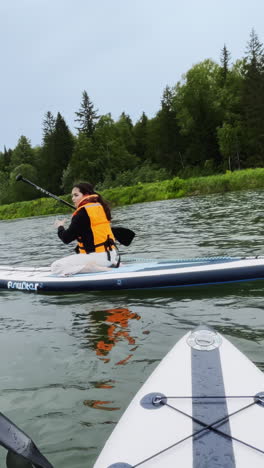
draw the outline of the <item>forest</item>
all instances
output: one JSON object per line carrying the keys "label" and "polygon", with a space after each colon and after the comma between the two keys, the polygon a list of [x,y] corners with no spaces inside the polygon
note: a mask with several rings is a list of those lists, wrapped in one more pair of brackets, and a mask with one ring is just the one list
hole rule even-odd
{"label": "forest", "polygon": [[133,123],[129,115],[123,112],[117,121],[112,120],[111,113],[104,115],[99,114],[87,91],[83,91],[79,108],[75,113],[75,134],[71,131],[60,112],[55,116],[49,111],[44,115],[42,125],[42,143],[33,148],[28,137],[22,134],[15,148],[5,148],[0,154],[0,205],[32,199],[42,196],[28,185],[16,183],[16,176],[20,174],[57,195],[68,194],[75,181],[86,180],[93,184],[98,191],[118,187],[124,187],[147,182],[155,182],[179,177],[186,179],[190,177],[214,175],[243,169],[264,167],[264,48],[253,29],[245,48],[245,56],[231,63],[231,54],[225,44],[220,53],[219,64],[211,59],[207,59],[195,65],[172,87],[166,86],[163,92],[159,110],[153,118],[148,118],[144,111],[137,122]]}

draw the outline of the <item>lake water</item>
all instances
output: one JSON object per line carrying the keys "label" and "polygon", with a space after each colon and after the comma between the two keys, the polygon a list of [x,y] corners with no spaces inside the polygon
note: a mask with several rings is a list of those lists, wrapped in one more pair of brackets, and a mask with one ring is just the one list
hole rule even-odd
{"label": "lake water", "polygon": [[[56,468],[91,468],[104,443],[135,393],[160,361],[182,335],[199,324],[206,323],[222,333],[264,371],[264,281],[246,283],[150,292],[94,293],[39,295],[14,291],[0,291],[0,410],[28,434]],[[122,248],[123,258],[190,258],[216,256],[240,256],[263,255],[263,226],[262,219],[263,191],[253,191],[140,204],[113,210],[114,225],[122,225],[133,229],[137,235],[130,247]],[[54,259],[72,253],[73,246],[64,246],[57,237],[53,224],[55,216],[0,222],[0,264],[48,266]],[[0,467],[5,466],[5,449],[0,449]]]}

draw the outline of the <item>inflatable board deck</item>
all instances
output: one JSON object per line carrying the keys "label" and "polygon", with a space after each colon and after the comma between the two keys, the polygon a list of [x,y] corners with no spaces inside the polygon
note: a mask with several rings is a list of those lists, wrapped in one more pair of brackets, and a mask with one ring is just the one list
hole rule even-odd
{"label": "inflatable board deck", "polygon": [[119,421],[95,463],[94,468],[172,468],[176,467],[193,468],[262,468],[264,464],[264,443],[263,432],[264,410],[264,375],[251,361],[222,336],[213,330],[206,327],[199,327],[192,332],[187,333],[174,347],[161,362],[136,395]]}

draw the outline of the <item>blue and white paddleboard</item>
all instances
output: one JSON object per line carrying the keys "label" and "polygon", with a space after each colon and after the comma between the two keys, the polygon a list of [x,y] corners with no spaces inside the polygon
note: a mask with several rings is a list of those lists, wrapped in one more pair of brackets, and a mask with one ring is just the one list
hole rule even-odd
{"label": "blue and white paddleboard", "polygon": [[254,364],[225,338],[213,330],[206,327],[199,327],[192,332],[187,333],[173,348],[161,362],[136,395],[121,418],[105,445],[93,468],[176,468],[264,468],[264,438],[263,433],[264,411],[264,375]]}
{"label": "blue and white paddleboard", "polygon": [[264,257],[233,258],[229,257],[214,257],[210,258],[201,258],[189,260],[159,260],[124,263],[118,268],[113,268],[105,272],[76,274],[71,276],[63,277],[52,274],[49,268],[21,267],[16,267],[4,265],[0,266],[0,288],[12,290],[19,290],[33,292],[57,292],[62,291],[66,292],[85,291],[114,291],[140,289],[174,288],[181,287],[256,280],[264,279]]}

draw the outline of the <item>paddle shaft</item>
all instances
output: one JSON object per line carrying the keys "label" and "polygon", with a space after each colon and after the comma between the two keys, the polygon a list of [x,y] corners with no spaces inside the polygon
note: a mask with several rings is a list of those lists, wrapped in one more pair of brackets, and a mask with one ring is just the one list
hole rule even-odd
{"label": "paddle shaft", "polygon": [[43,193],[56,200],[72,208],[73,209],[75,209],[75,207],[66,201],[53,194],[39,186],[29,180],[25,178],[21,175],[18,175],[16,178],[17,181],[21,180],[26,183],[32,186]]}

